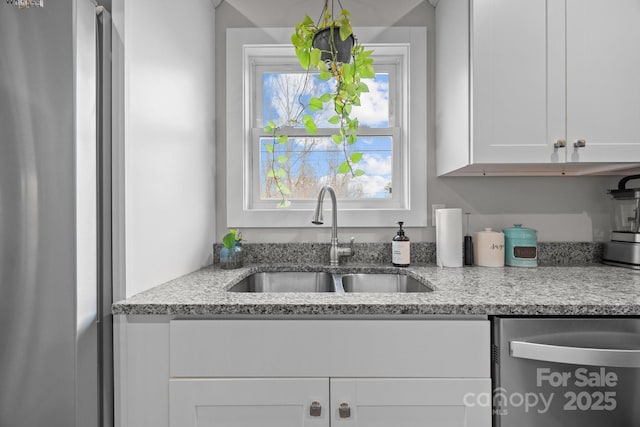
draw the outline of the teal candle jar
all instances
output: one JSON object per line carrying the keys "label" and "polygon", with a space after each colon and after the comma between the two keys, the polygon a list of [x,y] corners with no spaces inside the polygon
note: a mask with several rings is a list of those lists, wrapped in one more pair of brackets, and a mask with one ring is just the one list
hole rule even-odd
{"label": "teal candle jar", "polygon": [[537,267],[537,239],[536,230],[525,228],[520,224],[514,224],[514,227],[508,228],[502,230],[505,237],[505,265],[519,267]]}

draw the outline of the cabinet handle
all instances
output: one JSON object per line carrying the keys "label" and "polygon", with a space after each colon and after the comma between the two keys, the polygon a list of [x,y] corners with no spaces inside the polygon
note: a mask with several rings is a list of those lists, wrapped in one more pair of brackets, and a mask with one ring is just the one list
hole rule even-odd
{"label": "cabinet handle", "polygon": [[561,139],[559,140],[557,140],[554,144],[554,148],[562,148],[566,147],[566,141]]}
{"label": "cabinet handle", "polygon": [[344,402],[339,405],[339,417],[342,418],[349,418],[351,415],[351,410],[349,404],[345,402]]}
{"label": "cabinet handle", "polygon": [[309,408],[310,416],[315,417],[320,417],[322,408],[321,403],[318,401],[313,401],[310,405],[310,410]]}
{"label": "cabinet handle", "polygon": [[584,140],[578,140],[573,144],[575,148],[582,148],[586,146],[586,141]]}

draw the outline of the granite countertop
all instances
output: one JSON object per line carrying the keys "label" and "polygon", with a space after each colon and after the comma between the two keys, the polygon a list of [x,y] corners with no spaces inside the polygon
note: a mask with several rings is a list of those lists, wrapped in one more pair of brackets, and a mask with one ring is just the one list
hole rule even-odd
{"label": "granite countertop", "polygon": [[[113,315],[162,315],[179,316],[202,315],[268,315],[277,316],[300,315],[562,315],[640,315],[640,271],[600,265],[524,268],[489,268],[481,267],[441,268],[431,265],[414,265],[404,268],[380,265],[353,264],[342,267],[330,267],[316,264],[280,265],[255,263],[236,270],[223,270],[216,266],[210,266],[153,288],[113,305]],[[370,272],[399,272],[426,281],[434,288],[434,292],[401,294],[361,293],[249,293],[227,292],[228,288],[255,271],[291,271]]]}

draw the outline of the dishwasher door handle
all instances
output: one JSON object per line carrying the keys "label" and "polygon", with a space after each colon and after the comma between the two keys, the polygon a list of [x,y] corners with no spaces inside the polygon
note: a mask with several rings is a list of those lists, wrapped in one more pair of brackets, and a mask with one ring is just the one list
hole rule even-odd
{"label": "dishwasher door handle", "polygon": [[512,357],[534,360],[579,365],[584,365],[610,367],[640,368],[640,350],[609,349],[574,347],[545,344],[519,341],[510,341],[510,353]]}

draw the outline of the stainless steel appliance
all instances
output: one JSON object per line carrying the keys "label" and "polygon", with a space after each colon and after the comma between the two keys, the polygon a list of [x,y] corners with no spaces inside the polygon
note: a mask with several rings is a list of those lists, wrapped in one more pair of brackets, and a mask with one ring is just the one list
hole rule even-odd
{"label": "stainless steel appliance", "polygon": [[111,330],[111,228],[110,85],[110,19],[108,13],[87,0],[58,0],[46,2],[42,8],[19,8],[3,2],[0,8],[0,426],[31,427],[88,427],[112,425],[113,413]]}
{"label": "stainless steel appliance", "polygon": [[613,199],[612,217],[613,229],[611,236],[611,241],[604,244],[603,262],[606,264],[615,265],[629,268],[640,269],[640,188],[627,188],[627,183],[632,180],[640,179],[640,175],[633,175],[622,178],[619,182],[617,189],[608,190]]}
{"label": "stainless steel appliance", "polygon": [[638,402],[640,395],[640,319],[634,318],[495,318],[493,326],[494,342],[494,392],[492,398],[494,414],[494,426],[499,427],[570,427],[613,426],[628,427],[640,425],[640,406]]}

